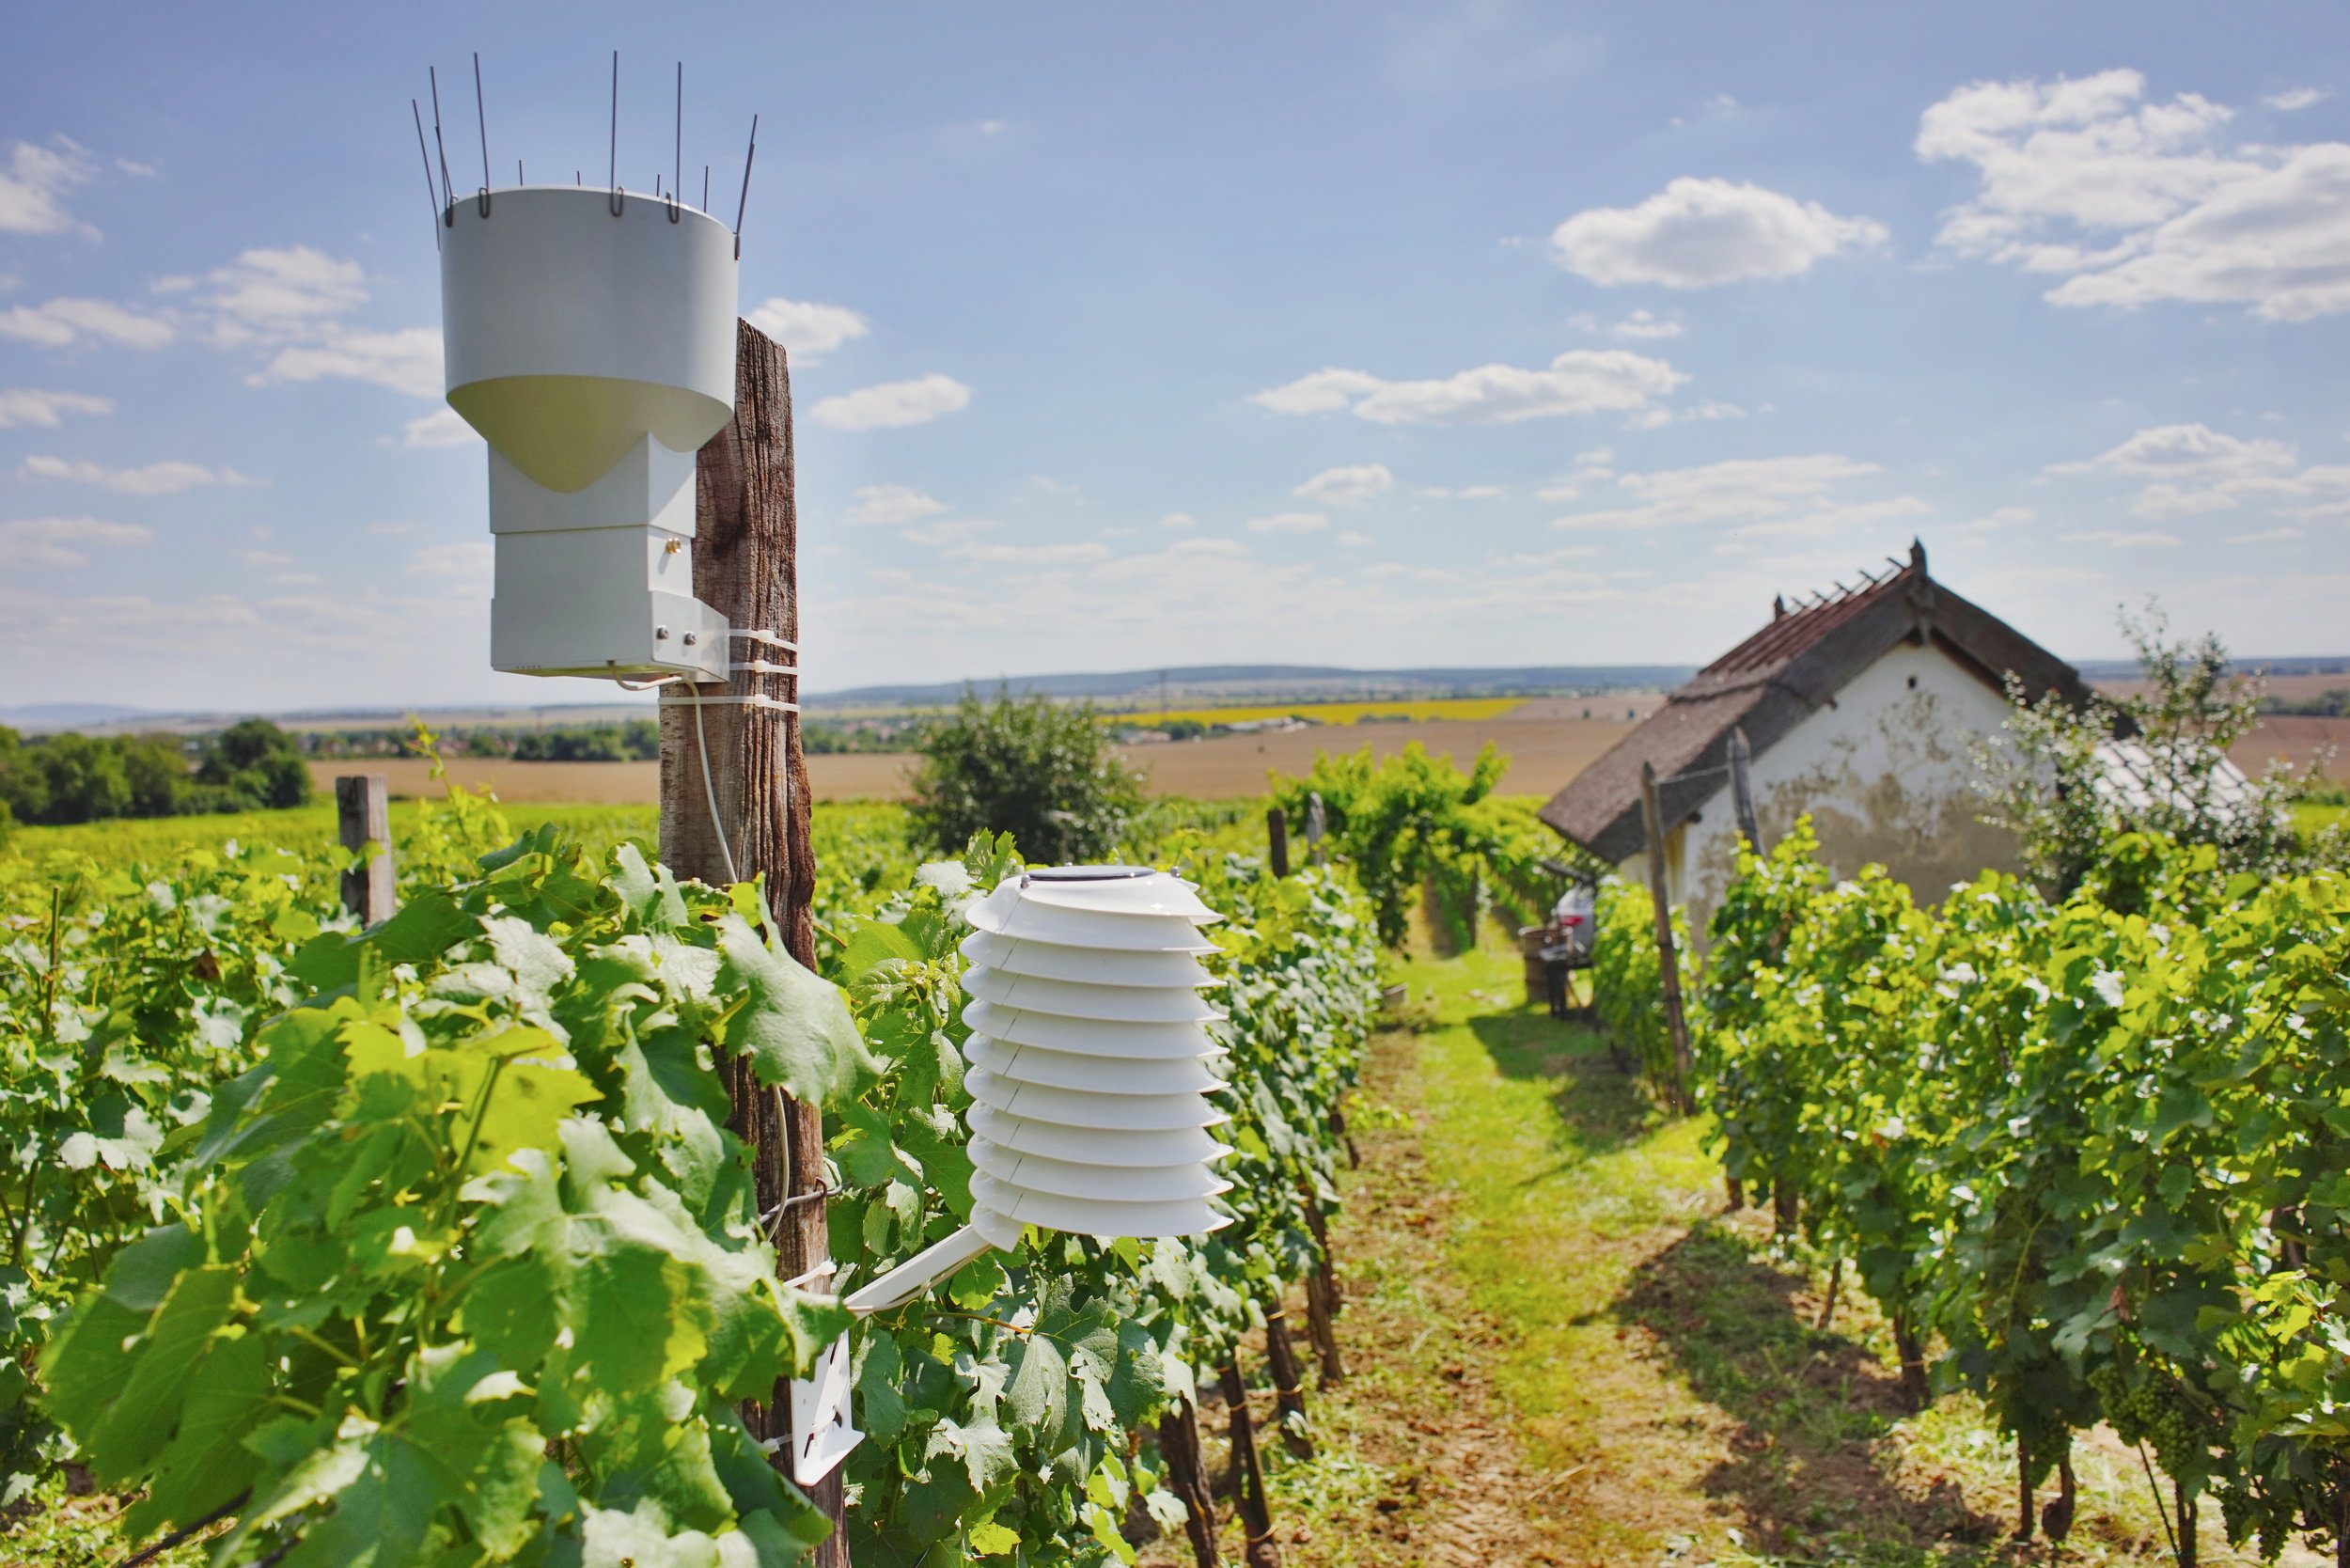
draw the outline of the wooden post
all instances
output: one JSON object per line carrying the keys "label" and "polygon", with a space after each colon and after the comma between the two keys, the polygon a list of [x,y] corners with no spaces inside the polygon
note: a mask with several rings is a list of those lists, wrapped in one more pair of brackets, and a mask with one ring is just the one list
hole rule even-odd
{"label": "wooden post", "polygon": [[1742,728],[1733,726],[1729,751],[1735,814],[1740,830],[1756,855],[1766,853],[1761,835],[1751,786],[1751,750]]}
{"label": "wooden post", "polygon": [[1235,1512],[1245,1530],[1244,1568],[1279,1568],[1278,1551],[1272,1540],[1269,1502],[1247,1403],[1246,1388],[1235,1359],[1223,1368],[1219,1378],[1228,1407],[1234,1478]]}
{"label": "wooden post", "polygon": [[341,876],[341,900],[345,908],[358,916],[363,926],[371,926],[388,917],[397,906],[386,775],[340,776],[334,780],[341,847],[355,854],[371,841],[379,846],[379,854]]}
{"label": "wooden post", "polygon": [[1653,764],[1643,762],[1641,774],[1642,805],[1647,844],[1648,879],[1653,905],[1655,938],[1659,954],[1661,988],[1673,1053],[1675,1100],[1684,1114],[1693,1108],[1689,1088],[1692,1066],[1671,925],[1665,863],[1665,835]]}
{"label": "wooden post", "polygon": [[1288,1327],[1285,1311],[1277,1302],[1266,1312],[1266,1341],[1268,1368],[1274,1380],[1277,1398],[1277,1419],[1284,1444],[1297,1458],[1310,1460],[1314,1454],[1314,1446],[1306,1425],[1307,1410],[1303,1395],[1301,1368]]}
{"label": "wooden post", "polygon": [[1196,1405],[1186,1399],[1177,1410],[1162,1418],[1159,1428],[1160,1451],[1172,1490],[1186,1508],[1186,1531],[1193,1547],[1196,1568],[1219,1568],[1222,1558],[1217,1546],[1215,1507],[1204,1463]]}
{"label": "wooden post", "polygon": [[1266,814],[1270,864],[1275,878],[1286,878],[1290,873],[1290,863],[1286,811],[1278,806],[1269,808]]}
{"label": "wooden post", "polygon": [[[663,859],[677,875],[716,885],[735,880],[763,878],[766,902],[787,949],[801,964],[814,968],[813,861],[808,792],[797,714],[737,702],[697,708],[674,686],[662,702],[660,838]],[[694,591],[739,631],[761,631],[791,644],[797,641],[795,473],[787,358],[782,347],[744,322],[738,322],[736,415],[698,455]],[[821,1111],[758,1084],[746,1062],[728,1063],[729,1127],[751,1150],[759,1211],[778,1213],[773,1232],[781,1276],[793,1278],[821,1265],[828,1256]],[[797,653],[758,640],[736,638],[730,662],[771,667],[738,670],[729,682],[698,687],[702,696],[798,700]],[[834,1534],[814,1550],[813,1568],[847,1568],[842,1479],[838,1469],[807,1492],[834,1522]],[[789,1473],[789,1389],[779,1385],[769,1403],[746,1404],[742,1416],[755,1438],[781,1438],[776,1465]]]}

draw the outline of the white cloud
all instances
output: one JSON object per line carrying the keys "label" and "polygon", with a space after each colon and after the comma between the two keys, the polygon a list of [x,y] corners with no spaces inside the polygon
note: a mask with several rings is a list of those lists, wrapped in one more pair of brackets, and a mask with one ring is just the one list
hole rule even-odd
{"label": "white cloud", "polygon": [[401,446],[413,449],[433,449],[467,445],[481,439],[454,409],[445,407],[404,423]]}
{"label": "white cloud", "polygon": [[918,425],[967,406],[972,388],[944,374],[934,373],[916,379],[877,384],[819,400],[810,412],[818,421],[838,429],[855,431]]}
{"label": "white cloud", "polygon": [[1685,332],[1685,326],[1677,319],[1660,318],[1644,309],[1637,309],[1609,328],[1610,335],[1620,339],[1661,339],[1681,337]]}
{"label": "white cloud", "polygon": [[1336,536],[1336,541],[1340,545],[1350,549],[1357,549],[1369,547],[1375,542],[1371,537],[1354,530],[1342,531]]}
{"label": "white cloud", "polygon": [[1296,487],[1293,494],[1301,497],[1327,505],[1349,506],[1360,505],[1390,491],[1395,483],[1391,472],[1382,463],[1331,467],[1317,474]]}
{"label": "white cloud", "polygon": [[1001,524],[991,520],[958,518],[904,528],[901,535],[904,541],[941,552],[950,552],[971,542],[980,535],[1001,527]]}
{"label": "white cloud", "polygon": [[208,274],[212,290],[200,301],[213,311],[212,337],[225,347],[258,340],[279,341],[313,335],[322,326],[368,300],[364,269],[357,261],[336,259],[310,247],[300,245],[285,249],[256,248],[243,252],[231,264]]}
{"label": "white cloud", "polygon": [[1830,506],[1828,494],[1845,481],[1880,473],[1879,465],[1825,453],[1786,458],[1731,460],[1690,468],[1619,475],[1613,480],[1629,505],[1570,513],[1555,520],[1554,526],[1580,531],[1620,531],[1732,524],[1741,537],[1820,536],[1852,525],[1922,511],[1925,504],[1911,496],[1857,505]]}
{"label": "white cloud", "polygon": [[2312,106],[2328,96],[2324,90],[2309,87],[2298,87],[2265,97],[2263,101],[2268,108],[2285,112],[2293,112]]}
{"label": "white cloud", "polygon": [[152,535],[146,527],[87,517],[70,518],[52,517],[0,522],[0,563],[66,569],[87,564],[86,548],[127,547],[150,541]]}
{"label": "white cloud", "polygon": [[2109,530],[2094,530],[2068,534],[2064,537],[2072,541],[2104,544],[2110,548],[2118,549],[2175,547],[2183,542],[2177,536],[2160,531],[2123,532]]}
{"label": "white cloud", "polygon": [[2289,525],[2280,525],[2266,530],[2247,534],[2227,536],[2227,542],[2240,544],[2288,541],[2304,537],[2301,529]]}
{"label": "white cloud", "polygon": [[41,454],[27,457],[19,467],[18,478],[28,479],[53,479],[94,485],[130,494],[154,496],[176,494],[193,488],[214,485],[240,488],[264,488],[270,481],[246,476],[230,467],[214,468],[180,461],[164,461],[133,468],[113,469],[88,460],[69,460]]}
{"label": "white cloud", "polygon": [[1097,541],[1037,545],[993,544],[974,541],[956,545],[944,553],[951,558],[980,564],[1023,567],[1058,567],[1101,562],[1111,558],[1112,551]]}
{"label": "white cloud", "polygon": [[262,370],[247,378],[254,385],[283,382],[306,383],[327,378],[348,378],[419,398],[437,399],[443,394],[444,373],[441,335],[437,327],[417,327],[389,331],[368,331],[328,326],[315,340],[283,347]]}
{"label": "white cloud", "polygon": [[38,427],[54,429],[61,423],[61,416],[70,413],[102,416],[111,414],[116,406],[111,398],[87,394],[24,388],[0,389],[0,429]]}
{"label": "white cloud", "polygon": [[2221,146],[2219,138],[2235,111],[2189,92],[2162,102],[2142,102],[2146,79],[2135,70],[2113,70],[2088,78],[1971,83],[1925,111],[1915,148],[1921,160],[1971,163],[1980,178],[1977,196],[1950,212],[1936,242],[1959,254],[2006,262],[2062,280],[2043,296],[2056,305],[2134,306],[2162,301],[2246,305],[2264,319],[2298,321],[2350,309],[2350,145]]}
{"label": "white cloud", "polygon": [[460,583],[479,584],[486,589],[494,574],[494,546],[491,540],[443,542],[423,546],[414,552],[407,568],[411,574],[442,578]]}
{"label": "white cloud", "polygon": [[2111,473],[2147,481],[2131,502],[2132,513],[2149,519],[2171,519],[2261,506],[2302,522],[2350,516],[2350,467],[2332,465],[2301,466],[2296,447],[2274,438],[2238,438],[2196,423],[2148,428],[2092,460],[2053,465],[2051,472],[2062,474]]}
{"label": "white cloud", "polygon": [[282,553],[258,550],[242,550],[237,552],[238,557],[245,565],[258,571],[273,568],[291,567],[295,562],[295,557]]}
{"label": "white cloud", "polygon": [[1191,528],[1196,525],[1196,519],[1184,512],[1175,511],[1164,515],[1158,521],[1160,526],[1174,529]]}
{"label": "white cloud", "polygon": [[2012,525],[2031,521],[2036,514],[2032,509],[2016,506],[2009,506],[1996,509],[1983,516],[1958,525],[1955,531],[1962,533],[1988,533]]}
{"label": "white cloud", "polygon": [[1542,371],[1493,363],[1439,380],[1390,381],[1358,370],[1327,368],[1283,385],[1252,394],[1251,400],[1277,414],[1302,415],[1350,409],[1356,416],[1376,423],[1507,423],[1529,418],[1641,408],[1689,379],[1665,362],[1622,350],[1574,350],[1559,354]]}
{"label": "white cloud", "polygon": [[71,216],[60,199],[66,192],[90,179],[97,167],[85,149],[60,135],[53,148],[19,141],[9,144],[4,168],[0,166],[0,231],[37,234],[76,231],[94,236],[97,230]]}
{"label": "white cloud", "polygon": [[860,313],[843,306],[774,297],[745,315],[750,324],[783,345],[791,360],[802,366],[812,366],[843,343],[869,335],[870,323]]}
{"label": "white cloud", "polygon": [[853,504],[842,515],[841,521],[852,525],[901,526],[948,510],[946,504],[915,488],[892,483],[861,486],[853,493]]}
{"label": "white cloud", "polygon": [[1455,488],[1442,487],[1424,487],[1416,492],[1419,497],[1434,499],[1462,499],[1472,500],[1503,498],[1508,493],[1505,487],[1490,484],[1480,484]]}
{"label": "white cloud", "polygon": [[1867,217],[1841,217],[1817,203],[1806,203],[1753,184],[1683,176],[1636,208],[1594,208],[1567,218],[1552,234],[1553,258],[1564,268],[1600,285],[1648,283],[1681,289],[1704,288],[1742,279],[1793,276],[1839,251],[1879,245],[1889,237],[1884,226]]}
{"label": "white cloud", "polygon": [[1653,407],[1633,415],[1626,420],[1626,428],[1637,430],[1654,429],[1680,422],[1703,421],[1747,417],[1748,413],[1743,407],[1724,400],[1708,399],[1681,408]]}
{"label": "white cloud", "polygon": [[1328,525],[1327,515],[1318,512],[1292,511],[1249,520],[1246,525],[1248,529],[1258,532],[1305,533],[1323,529]]}
{"label": "white cloud", "polygon": [[0,336],[49,346],[63,346],[85,337],[106,338],[134,348],[153,349],[172,341],[176,329],[168,318],[138,312],[111,302],[88,298],[60,297],[38,306],[15,306],[0,315]]}

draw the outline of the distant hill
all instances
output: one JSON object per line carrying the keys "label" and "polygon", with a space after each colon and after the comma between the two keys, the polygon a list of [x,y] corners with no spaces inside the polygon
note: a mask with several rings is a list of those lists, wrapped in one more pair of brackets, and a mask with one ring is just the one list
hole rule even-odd
{"label": "distant hill", "polygon": [[1114,672],[1045,674],[925,684],[878,685],[810,695],[803,699],[810,709],[897,705],[919,707],[953,704],[966,687],[990,696],[1001,685],[1017,696],[1041,695],[1058,698],[1089,698],[1118,706],[1156,705],[1163,697],[1170,703],[1355,699],[1393,697],[1543,695],[1667,688],[1680,684],[1694,672],[1686,666],[1453,667],[1369,670],[1310,666],[1239,665],[1157,668]]}
{"label": "distant hill", "polygon": [[23,731],[49,731],[120,722],[141,716],[149,711],[125,706],[98,703],[49,703],[0,708],[0,725]]}

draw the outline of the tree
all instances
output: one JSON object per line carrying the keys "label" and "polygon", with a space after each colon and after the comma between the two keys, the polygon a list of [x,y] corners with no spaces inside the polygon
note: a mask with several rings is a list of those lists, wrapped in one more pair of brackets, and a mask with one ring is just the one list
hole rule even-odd
{"label": "tree", "polygon": [[[2286,871],[2312,858],[2294,829],[2290,806],[2320,782],[2326,758],[2315,759],[2304,773],[2275,763],[2260,778],[2247,779],[2229,762],[2229,749],[2261,724],[2264,679],[2232,672],[2228,652],[2214,634],[2171,643],[2167,618],[2151,603],[2142,619],[2122,612],[2119,624],[2139,657],[2142,689],[2114,700],[2097,695],[2076,711],[2053,690],[2030,704],[2012,672],[2006,681],[2013,710],[2003,737],[1977,746],[1985,822],[2017,833],[2026,870],[2059,894],[2069,893],[2102,857],[2109,839],[2130,830],[2157,834],[2181,843],[2216,845],[2226,870]],[[2330,839],[2315,846],[2318,858],[2334,855]]]}
{"label": "tree", "polygon": [[108,741],[66,731],[24,749],[23,760],[40,777],[40,812],[28,820],[47,823],[70,823],[120,818],[130,813],[132,795],[121,749]]}
{"label": "tree", "polygon": [[960,854],[975,833],[1010,833],[1024,858],[1036,865],[1105,860],[1126,836],[1143,801],[1140,776],[1128,770],[1090,703],[1060,707],[1041,695],[1016,700],[1001,687],[991,702],[966,687],[953,713],[926,727],[922,745],[924,760],[913,776],[910,808],[916,831],[947,855]]}
{"label": "tree", "polygon": [[244,796],[247,807],[290,808],[307,804],[312,789],[306,763],[294,738],[266,720],[256,716],[230,727],[211,741],[195,776],[199,784],[225,787]]}

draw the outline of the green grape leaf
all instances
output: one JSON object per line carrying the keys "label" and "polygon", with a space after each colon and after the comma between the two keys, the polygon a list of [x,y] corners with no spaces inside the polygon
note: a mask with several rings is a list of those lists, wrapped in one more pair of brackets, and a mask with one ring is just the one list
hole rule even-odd
{"label": "green grape leaf", "polygon": [[839,989],[796,964],[789,955],[770,949],[739,917],[730,916],[719,924],[719,949],[724,960],[718,983],[724,991],[742,994],[742,1000],[727,1022],[725,1039],[728,1047],[749,1055],[761,1083],[778,1087],[802,1102],[828,1106],[846,1104],[879,1076],[880,1067],[868,1051]]}

